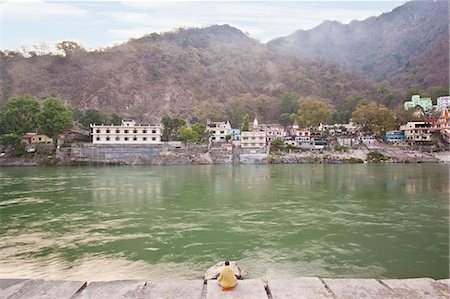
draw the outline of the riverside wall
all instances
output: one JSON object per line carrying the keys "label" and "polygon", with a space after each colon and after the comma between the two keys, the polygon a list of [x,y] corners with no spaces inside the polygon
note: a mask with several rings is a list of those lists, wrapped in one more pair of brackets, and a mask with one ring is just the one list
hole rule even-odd
{"label": "riverside wall", "polygon": [[155,145],[105,145],[83,144],[77,144],[67,147],[58,149],[56,157],[61,165],[94,164],[112,164],[135,165],[175,165],[204,164],[266,164],[269,160],[269,156],[266,149],[254,149],[250,150],[240,149],[228,150],[220,147],[210,148],[206,145],[185,146],[180,148],[176,148],[167,144]]}
{"label": "riverside wall", "polygon": [[[55,156],[31,154],[21,157],[0,157],[0,167],[17,166],[84,165],[185,165],[220,164],[300,164],[304,163],[319,164],[362,163],[367,163],[367,154],[374,149],[370,149],[362,147],[341,152],[333,150],[272,150],[269,155],[269,149],[248,149],[202,145],[174,146],[167,143],[156,145],[100,145],[88,143],[75,143],[70,146],[57,149]],[[382,163],[450,163],[450,151],[444,151],[432,153],[388,148],[378,148],[374,150],[384,154],[388,159]]]}

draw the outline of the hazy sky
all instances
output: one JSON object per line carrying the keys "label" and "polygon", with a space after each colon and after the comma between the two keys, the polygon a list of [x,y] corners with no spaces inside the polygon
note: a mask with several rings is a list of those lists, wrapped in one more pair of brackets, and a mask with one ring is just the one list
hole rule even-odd
{"label": "hazy sky", "polygon": [[63,40],[73,40],[81,43],[89,49],[103,47],[126,41],[132,37],[139,37],[148,33],[170,31],[179,27],[201,27],[216,24],[229,24],[247,33],[252,37],[264,42],[276,37],[288,35],[298,29],[311,29],[325,20],[335,20],[346,24],[353,20],[362,20],[372,16],[377,16],[405,3],[406,1],[241,1],[92,1],[54,1],[32,0],[27,1],[13,0],[0,0],[1,27],[0,48],[12,50],[45,43],[51,46]]}

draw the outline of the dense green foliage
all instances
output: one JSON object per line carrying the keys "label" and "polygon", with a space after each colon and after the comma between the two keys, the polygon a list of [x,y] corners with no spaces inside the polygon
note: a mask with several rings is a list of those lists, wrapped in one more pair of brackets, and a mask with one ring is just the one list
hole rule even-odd
{"label": "dense green foliage", "polygon": [[331,120],[331,114],[332,116],[331,110],[328,104],[322,100],[311,98],[305,98],[301,100],[299,114],[296,120],[298,125],[302,127],[312,127],[317,126],[321,124],[328,124]]}
{"label": "dense green foliage", "polygon": [[175,140],[178,136],[178,132],[181,127],[186,125],[186,121],[183,119],[175,117],[176,118],[170,118],[172,117],[166,115],[162,117],[161,122],[163,124],[164,128],[162,134],[162,140],[165,141],[170,141]]}
{"label": "dense green foliage", "polygon": [[104,123],[104,118],[99,111],[98,111],[94,109],[88,109],[82,113],[79,119],[80,124],[83,129],[89,130],[90,128],[90,124],[100,124]]}
{"label": "dense green foliage", "polygon": [[371,102],[365,102],[359,104],[355,110],[352,115],[352,120],[357,124],[359,124],[364,132],[368,132],[380,135],[389,130],[393,129],[395,125],[395,121],[393,113],[389,109],[382,105]]}
{"label": "dense green foliage", "polygon": [[198,142],[199,138],[199,136],[197,132],[192,129],[192,127],[182,126],[181,126],[178,131],[178,139],[186,144],[189,142]]}
{"label": "dense green foliage", "polygon": [[24,133],[37,131],[36,130],[38,126],[37,119],[38,114],[40,110],[40,106],[39,102],[35,99],[28,96],[23,96],[25,97],[13,98],[8,100],[4,106],[0,106],[0,127],[1,133],[13,133],[19,135],[23,135]]}
{"label": "dense green foliage", "polygon": [[388,158],[381,153],[380,152],[372,151],[367,154],[367,161],[373,162],[377,162],[386,161]]}
{"label": "dense green foliage", "polygon": [[292,91],[286,91],[282,94],[281,98],[280,109],[281,114],[286,113],[288,114],[297,113],[297,112],[299,108],[299,96],[296,92]]}
{"label": "dense green foliage", "polygon": [[64,130],[68,129],[72,127],[72,112],[67,108],[58,99],[53,97],[48,97],[43,103],[42,111],[38,115],[38,120],[39,126],[42,132],[46,135],[53,138],[55,144],[58,138],[58,134]]}
{"label": "dense green foliage", "polygon": [[241,131],[249,131],[249,120],[250,122],[249,114],[245,114],[242,118],[241,125]]}
{"label": "dense green foliage", "polygon": [[21,140],[21,137],[15,134],[11,133],[7,134],[0,135],[0,145],[1,151],[13,156],[19,156],[24,154],[25,152],[25,147]]}

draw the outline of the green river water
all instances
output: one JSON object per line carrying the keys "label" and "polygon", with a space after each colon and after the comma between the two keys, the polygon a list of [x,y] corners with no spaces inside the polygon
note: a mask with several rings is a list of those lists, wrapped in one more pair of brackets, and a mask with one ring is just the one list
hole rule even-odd
{"label": "green river water", "polygon": [[431,277],[437,279],[449,277],[449,166],[445,164],[376,165],[360,164],[356,165],[295,165],[107,167],[0,168],[0,277],[23,277],[57,279],[106,280],[111,279],[200,278],[208,267],[223,259],[237,260],[249,277],[285,277],[298,276],[388,278]]}

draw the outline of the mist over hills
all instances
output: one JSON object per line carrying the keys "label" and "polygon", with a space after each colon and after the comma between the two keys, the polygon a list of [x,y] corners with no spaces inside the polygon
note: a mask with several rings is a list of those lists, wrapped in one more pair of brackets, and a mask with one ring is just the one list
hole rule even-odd
{"label": "mist over hills", "polygon": [[[42,99],[53,94],[70,106],[80,108],[94,108],[106,113],[116,112],[143,121],[157,121],[164,114],[203,118],[219,116],[223,113],[230,115],[238,104],[252,106],[244,108],[267,121],[277,120],[279,95],[286,90],[294,90],[302,96],[312,96],[324,99],[334,106],[350,96],[359,96],[380,102],[385,101],[385,94],[380,93],[380,81],[385,88],[393,87],[398,102],[403,91],[411,87],[416,87],[425,91],[432,86],[448,86],[448,14],[444,14],[444,1],[434,2],[409,2],[390,13],[345,25],[328,21],[313,29],[306,31],[298,31],[289,36],[263,44],[249,37],[239,30],[227,25],[179,30],[162,34],[153,33],[117,46],[90,52],[79,47],[67,48],[65,56],[51,54],[26,57],[16,53],[0,53],[0,104],[9,98],[28,94]],[[243,104],[244,99],[252,99]]]}
{"label": "mist over hills", "polygon": [[377,82],[384,82],[395,87],[401,87],[413,86],[425,89],[433,85],[448,86],[449,44],[449,1],[412,1],[396,8],[391,12],[383,14],[378,17],[371,17],[363,21],[353,21],[347,25],[332,21],[326,21],[320,25],[310,30],[299,30],[286,37],[277,38],[268,43],[268,47],[280,53],[297,53],[306,57],[336,64],[354,72],[366,75]]}

